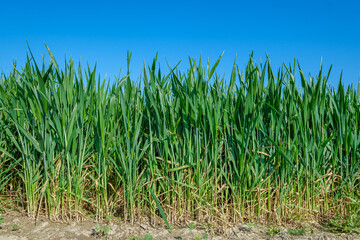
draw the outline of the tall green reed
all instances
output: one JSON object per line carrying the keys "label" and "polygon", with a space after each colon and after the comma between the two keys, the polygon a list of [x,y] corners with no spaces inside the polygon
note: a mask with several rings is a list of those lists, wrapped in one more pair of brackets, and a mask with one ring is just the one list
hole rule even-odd
{"label": "tall green reed", "polygon": [[316,217],[337,214],[344,216],[351,214],[355,207],[351,199],[359,199],[360,121],[359,91],[352,86],[346,88],[340,79],[338,87],[328,85],[330,70],[325,74],[321,66],[318,75],[306,77],[297,62],[283,66],[275,73],[268,60],[258,66],[251,57],[242,73],[235,61],[229,78],[220,77],[215,71],[221,57],[211,66],[189,58],[189,69],[184,73],[172,67],[165,76],[157,67],[157,57],[149,67],[144,66],[140,82],[132,81],[129,74],[130,52],[127,57],[127,74],[110,82],[101,79],[89,65],[84,71],[80,63],[76,70],[72,59],[61,69],[49,49],[51,64],[39,67],[30,52],[25,65],[20,71],[16,66],[8,76],[1,76],[0,87],[0,193],[4,194],[16,192],[22,200],[29,215],[47,214],[50,218],[77,219],[90,212],[100,219],[110,215],[117,215],[131,221],[147,215],[153,219],[160,215],[168,224],[192,218],[205,222],[230,222],[249,219],[287,221],[296,216]]}

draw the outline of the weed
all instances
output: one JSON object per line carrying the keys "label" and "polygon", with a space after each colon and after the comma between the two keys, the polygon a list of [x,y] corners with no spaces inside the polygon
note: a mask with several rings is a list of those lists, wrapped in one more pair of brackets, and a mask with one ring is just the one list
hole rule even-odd
{"label": "weed", "polygon": [[334,232],[349,233],[355,233],[359,234],[360,232],[360,216],[356,214],[357,215],[354,214],[348,218],[336,217],[334,217],[328,221],[326,225],[327,229],[328,229]]}
{"label": "weed", "polygon": [[207,233],[202,233],[202,239],[208,239],[208,237],[209,237]]}
{"label": "weed", "polygon": [[144,238],[140,238],[139,240],[153,240],[153,237],[150,235],[146,234],[145,233]]}
{"label": "weed", "polygon": [[189,230],[191,231],[195,229],[196,229],[197,223],[194,223],[189,225]]}
{"label": "weed", "polygon": [[93,229],[93,231],[92,235],[99,237],[106,237],[106,239],[110,230],[110,226],[109,225],[103,226],[105,225],[99,225],[101,224],[97,223],[95,229]]}
{"label": "weed", "polygon": [[246,222],[246,226],[250,228],[253,228],[251,227],[255,226],[255,224],[250,222],[248,222],[247,224]]}
{"label": "weed", "polygon": [[[129,238],[125,239],[128,240],[153,240],[153,236],[148,234],[145,234],[143,238],[139,238],[135,236],[133,236]],[[158,240],[160,239],[155,239]]]}
{"label": "weed", "polygon": [[12,226],[12,231],[16,231],[19,230],[19,225],[15,224],[13,225]]}
{"label": "weed", "polygon": [[201,236],[198,236],[194,237],[194,240],[197,240],[208,239],[209,235],[208,237],[208,234],[204,233],[203,232]]}
{"label": "weed", "polygon": [[137,237],[135,236],[131,236],[133,237],[126,238],[126,240],[137,240]]}
{"label": "weed", "polygon": [[286,231],[289,233],[289,234],[297,236],[304,235],[306,231],[306,228],[304,227],[300,228],[291,228]]}
{"label": "weed", "polygon": [[1,213],[0,216],[0,230],[2,227],[3,222],[4,224],[4,217]]}
{"label": "weed", "polygon": [[273,236],[278,235],[276,234],[280,233],[280,229],[278,227],[271,225],[270,226],[267,232],[268,235]]}
{"label": "weed", "polygon": [[107,219],[108,223],[111,223],[114,218],[113,216],[108,216]]}

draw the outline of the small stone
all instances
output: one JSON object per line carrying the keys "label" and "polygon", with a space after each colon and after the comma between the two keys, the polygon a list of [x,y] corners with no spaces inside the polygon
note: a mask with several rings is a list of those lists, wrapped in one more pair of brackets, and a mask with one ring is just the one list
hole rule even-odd
{"label": "small stone", "polygon": [[142,228],[143,230],[147,230],[150,228],[148,226],[144,224],[140,224],[140,228]]}

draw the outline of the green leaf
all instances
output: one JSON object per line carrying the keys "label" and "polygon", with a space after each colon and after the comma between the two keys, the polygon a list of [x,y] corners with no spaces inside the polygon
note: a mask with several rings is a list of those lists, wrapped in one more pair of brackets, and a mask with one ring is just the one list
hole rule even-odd
{"label": "green leaf", "polygon": [[163,219],[170,230],[171,233],[172,229],[169,223],[163,210],[159,201],[150,187],[147,186],[156,204]]}

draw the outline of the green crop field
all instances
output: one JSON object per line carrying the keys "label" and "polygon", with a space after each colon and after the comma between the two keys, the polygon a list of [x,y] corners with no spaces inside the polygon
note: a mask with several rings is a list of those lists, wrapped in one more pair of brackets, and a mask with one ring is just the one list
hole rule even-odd
{"label": "green crop field", "polygon": [[[168,225],[194,219],[199,222],[230,223],[239,221],[290,222],[296,219],[321,221],[337,216],[345,219],[359,213],[360,116],[359,87],[345,87],[340,78],[338,86],[329,86],[328,81],[330,70],[320,69],[316,76],[305,76],[296,61],[273,71],[268,60],[256,65],[251,56],[245,68],[238,67],[235,60],[231,75],[224,78],[215,71],[221,57],[212,65],[189,58],[187,72],[167,68],[160,71],[156,57],[150,67],[144,67],[141,77],[134,81],[128,74],[108,82],[100,78],[95,68],[76,66],[71,60],[61,69],[50,51],[50,65],[36,63],[30,51],[26,64],[0,77],[0,193],[2,203],[9,198],[30,216],[44,215],[54,219],[78,219],[86,215],[92,215],[97,219],[115,216],[133,222],[143,217],[160,218]],[[127,53],[128,73],[131,54]]]}

